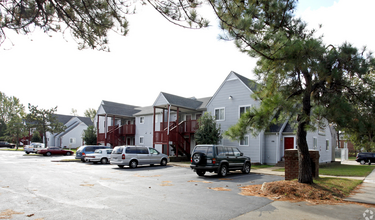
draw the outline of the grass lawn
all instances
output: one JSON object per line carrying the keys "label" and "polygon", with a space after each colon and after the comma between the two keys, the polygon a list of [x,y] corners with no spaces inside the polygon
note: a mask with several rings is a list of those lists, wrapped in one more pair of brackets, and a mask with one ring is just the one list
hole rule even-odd
{"label": "grass lawn", "polygon": [[23,147],[19,147],[17,150],[14,148],[0,148],[0,150],[7,151],[24,151]]}
{"label": "grass lawn", "polygon": [[362,182],[362,180],[358,180],[341,178],[316,178],[318,179],[314,179],[314,184],[315,184],[320,188],[322,189],[330,192],[336,196],[340,196],[338,197],[344,196],[344,197],[348,196],[353,189]]}
{"label": "grass lawn", "polygon": [[274,167],[274,165],[270,165],[260,164],[252,164],[251,167],[253,169],[258,169],[265,168]]}
{"label": "grass lawn", "polygon": [[375,167],[375,165],[347,165],[335,163],[336,164],[328,164],[320,167],[319,170],[319,174],[323,175],[344,176],[349,176],[364,177],[370,174]]}
{"label": "grass lawn", "polygon": [[[321,165],[319,168],[319,175],[343,176],[344,176],[365,177],[371,173],[374,168],[375,170],[375,165],[347,165],[336,163],[332,163],[334,164]],[[285,168],[282,168],[274,170],[275,171],[285,172]]]}

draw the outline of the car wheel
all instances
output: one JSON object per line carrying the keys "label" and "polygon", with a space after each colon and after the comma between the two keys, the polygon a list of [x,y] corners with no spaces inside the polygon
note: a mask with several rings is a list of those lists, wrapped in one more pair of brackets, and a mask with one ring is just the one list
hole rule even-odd
{"label": "car wheel", "polygon": [[225,177],[227,174],[228,170],[227,169],[227,165],[222,165],[220,168],[218,175],[222,177]]}
{"label": "car wheel", "polygon": [[26,154],[29,154],[29,152],[26,152]]}
{"label": "car wheel", "polygon": [[368,160],[368,164],[371,165],[371,160]]}
{"label": "car wheel", "polygon": [[51,156],[51,152],[47,152],[46,155],[47,156]]}
{"label": "car wheel", "polygon": [[69,152],[67,152],[66,155],[69,156],[72,154]]}
{"label": "car wheel", "polygon": [[198,176],[205,176],[203,175],[207,172],[205,171],[203,171],[197,170],[196,172]]}
{"label": "car wheel", "polygon": [[247,174],[249,174],[251,169],[251,167],[250,163],[247,162],[244,166],[242,172],[242,173]]}
{"label": "car wheel", "polygon": [[102,158],[100,162],[103,164],[107,164],[108,163],[108,159],[106,158]]}
{"label": "car wheel", "polygon": [[81,161],[85,163],[87,161],[83,158],[81,158]]}
{"label": "car wheel", "polygon": [[124,165],[118,165],[119,168],[124,168]]}
{"label": "car wheel", "polygon": [[136,168],[138,164],[136,160],[132,160],[129,165],[131,169],[132,168]]}
{"label": "car wheel", "polygon": [[364,165],[366,163],[365,160],[361,160],[360,163],[362,165]]}
{"label": "car wheel", "polygon": [[167,164],[167,160],[166,159],[162,159],[160,163],[161,166],[166,166]]}

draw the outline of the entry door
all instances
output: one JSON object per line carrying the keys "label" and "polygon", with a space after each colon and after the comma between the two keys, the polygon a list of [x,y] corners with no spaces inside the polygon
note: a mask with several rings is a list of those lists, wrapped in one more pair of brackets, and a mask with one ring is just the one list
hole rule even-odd
{"label": "entry door", "polygon": [[284,148],[285,150],[290,149],[294,149],[294,137],[285,137],[284,140]]}

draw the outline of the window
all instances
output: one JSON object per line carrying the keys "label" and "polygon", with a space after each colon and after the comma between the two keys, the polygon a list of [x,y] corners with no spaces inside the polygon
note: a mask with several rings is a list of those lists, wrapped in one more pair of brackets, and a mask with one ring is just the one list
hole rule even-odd
{"label": "window", "polygon": [[215,120],[217,120],[221,121],[225,120],[225,109],[223,108],[219,108],[221,109],[215,109]]}
{"label": "window", "polygon": [[326,149],[328,152],[329,148],[329,140],[326,140]]}
{"label": "window", "polygon": [[240,139],[240,146],[249,146],[249,136],[245,136],[241,141]]}
{"label": "window", "polygon": [[344,143],[344,148],[348,148],[348,145],[346,141]]}
{"label": "window", "polygon": [[230,147],[226,147],[226,155],[229,156],[234,156],[233,149]]}
{"label": "window", "polygon": [[142,144],[144,144],[144,137],[142,135],[139,139],[139,143]]}
{"label": "window", "polygon": [[144,119],[145,119],[142,115],[140,118],[140,124],[144,124]]}
{"label": "window", "polygon": [[250,107],[252,106],[248,105],[250,106],[240,106],[239,109],[240,113],[239,111],[239,117],[241,117],[243,113],[248,112],[246,111],[250,111]]}
{"label": "window", "polygon": [[317,149],[317,139],[315,136],[313,139],[313,149]]}
{"label": "window", "polygon": [[234,156],[239,157],[237,156],[241,156],[241,152],[236,148],[233,148]]}
{"label": "window", "polygon": [[152,148],[149,148],[150,154],[156,154],[156,155],[160,153],[156,150]]}
{"label": "window", "polygon": [[136,147],[136,153],[139,154],[148,154],[148,149],[145,147]]}
{"label": "window", "polygon": [[75,138],[70,138],[69,141],[70,144],[75,144]]}

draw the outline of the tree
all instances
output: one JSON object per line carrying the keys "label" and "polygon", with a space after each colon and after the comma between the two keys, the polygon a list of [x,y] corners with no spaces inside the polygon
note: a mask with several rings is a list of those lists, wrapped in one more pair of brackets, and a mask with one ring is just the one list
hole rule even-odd
{"label": "tree", "polygon": [[35,130],[33,133],[33,135],[31,139],[31,142],[42,142],[41,136],[40,136],[39,132]]}
{"label": "tree", "polygon": [[91,118],[91,121],[94,122],[97,112],[95,109],[91,108],[90,108],[86,110],[85,109],[84,116],[87,117]]}
{"label": "tree", "polygon": [[72,107],[71,112],[70,114],[74,116],[78,116],[77,111],[78,110],[73,108]]}
{"label": "tree", "polygon": [[19,139],[28,134],[25,131],[25,126],[22,120],[25,115],[24,105],[21,104],[19,99],[13,96],[9,97],[5,95],[5,93],[0,92],[0,137],[4,137],[8,140],[15,143],[18,149]]}
{"label": "tree", "polygon": [[[33,0],[24,0],[22,1],[5,1],[0,4],[0,44],[6,39],[5,30],[13,30],[18,33],[27,34],[33,31],[35,27],[42,29],[45,33],[52,32],[60,32],[71,31],[71,34],[78,43],[80,49],[87,48],[95,48],[101,50],[108,50],[107,46],[108,42],[107,35],[110,30],[125,36],[128,32],[128,23],[126,15],[135,13],[137,2],[133,1],[109,0],[91,0],[69,1],[65,0],[59,1],[49,0],[45,1]],[[140,4],[149,4],[165,17],[169,21],[175,24],[189,28],[199,28],[204,26],[208,26],[208,21],[198,16],[194,9],[203,3],[197,0],[181,0],[177,1],[169,0],[165,1],[149,0],[145,1],[141,0]]]}
{"label": "tree", "polygon": [[250,131],[255,134],[269,127],[272,123],[283,122],[288,119],[293,123],[297,132],[297,147],[299,155],[299,173],[298,182],[303,183],[313,183],[310,157],[306,137],[307,131],[317,129],[324,126],[324,120],[335,123],[341,127],[351,124],[353,120],[364,120],[362,117],[352,118],[357,115],[359,106],[368,106],[375,102],[370,92],[375,88],[373,79],[375,63],[371,53],[366,54],[366,50],[359,51],[346,42],[342,46],[324,45],[321,37],[314,37],[315,30],[307,30],[304,22],[294,17],[293,13],[296,9],[296,0],[251,0],[247,1],[231,0],[210,0],[211,5],[219,19],[221,27],[226,33],[222,38],[227,39],[234,39],[237,47],[243,52],[258,59],[255,73],[261,86],[260,90],[254,93],[254,98],[261,100],[260,108],[253,108],[239,119],[238,124],[230,128],[225,134],[234,139],[241,139],[246,132]]}
{"label": "tree", "polygon": [[221,133],[221,128],[220,124],[216,124],[216,120],[214,118],[210,113],[206,112],[205,112],[202,117],[199,118],[198,123],[198,128],[196,131],[194,136],[197,144],[218,144],[222,138]]}
{"label": "tree", "polygon": [[8,138],[7,139],[11,142],[16,143],[16,151],[18,148],[19,144],[19,140],[24,137],[28,135],[28,130],[26,126],[23,121],[23,118],[19,115],[14,115],[8,123],[7,125],[6,132]]}
{"label": "tree", "polygon": [[97,143],[97,138],[96,131],[94,126],[88,126],[87,130],[84,130],[84,136],[83,141],[84,139],[85,144],[90,145],[96,145]]}
{"label": "tree", "polygon": [[44,143],[46,147],[48,146],[47,139],[47,135],[46,137],[47,132],[54,133],[56,133],[61,132],[65,130],[65,126],[60,122],[59,122],[57,118],[54,114],[57,110],[57,105],[55,108],[47,109],[38,109],[38,106],[34,106],[29,104],[28,108],[30,113],[26,115],[26,120],[28,124],[28,126],[32,128],[36,128],[36,130],[41,132],[43,135]]}

